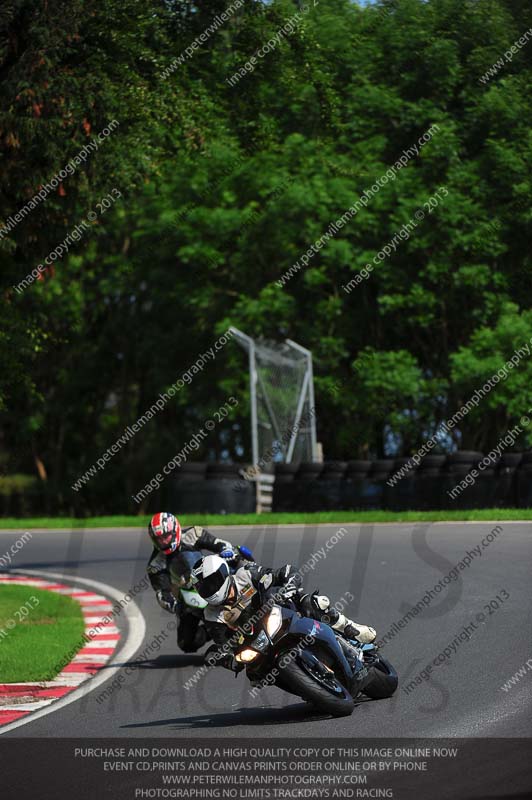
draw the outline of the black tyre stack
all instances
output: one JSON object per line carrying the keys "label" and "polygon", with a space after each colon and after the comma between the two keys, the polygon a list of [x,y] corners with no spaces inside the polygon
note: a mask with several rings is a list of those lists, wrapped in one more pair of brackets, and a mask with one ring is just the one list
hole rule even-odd
{"label": "black tyre stack", "polygon": [[421,459],[420,463],[416,471],[416,484],[415,491],[417,500],[416,505],[418,510],[438,509],[444,507],[440,504],[444,502],[443,473],[446,460],[446,455],[430,454]]}
{"label": "black tyre stack", "polygon": [[294,464],[279,463],[275,465],[275,480],[273,492],[273,509],[280,512],[293,510],[296,502],[297,492],[294,483],[295,477],[300,465]]}
{"label": "black tyre stack", "polygon": [[347,467],[342,488],[341,500],[343,509],[356,510],[364,508],[364,504],[368,489],[369,483],[368,478],[371,468],[372,462],[369,460],[352,460],[347,462]]}
{"label": "black tyre stack", "polygon": [[523,508],[532,508],[532,452],[529,451],[522,454],[522,459],[516,472],[517,502],[518,507]]}
{"label": "black tyre stack", "polygon": [[391,510],[415,510],[418,500],[416,489],[417,484],[416,477],[417,468],[410,458],[396,458],[393,463],[393,470],[387,478],[384,489],[384,507]]}
{"label": "black tyre stack", "polygon": [[243,481],[240,474],[241,465],[236,464],[191,462],[185,464],[177,471],[175,477],[166,480],[167,487],[166,506],[181,513],[253,513],[255,509],[255,484],[251,481]]}
{"label": "black tyre stack", "polygon": [[323,468],[318,477],[318,491],[320,498],[319,502],[324,510],[334,510],[341,507],[343,499],[343,489],[344,481],[347,470],[347,462],[343,461],[331,461],[323,463]]}
{"label": "black tyre stack", "polygon": [[518,500],[518,471],[524,454],[512,452],[514,453],[503,453],[497,465],[494,482],[493,501],[493,506],[499,508],[515,507],[519,505]]}
{"label": "black tyre stack", "polygon": [[[486,483],[481,478],[482,470],[478,469],[479,462],[483,460],[484,454],[476,451],[458,451],[447,456],[447,460],[445,465],[443,485],[445,493],[441,501],[441,508],[455,509],[460,510],[477,508],[483,493],[486,489]],[[459,485],[467,479],[471,482],[464,488]],[[473,469],[477,470],[478,476],[471,475]],[[490,473],[493,477],[493,468]]]}
{"label": "black tyre stack", "polygon": [[373,510],[385,508],[387,487],[386,482],[393,474],[394,464],[394,459],[377,459],[372,462],[372,466],[368,476],[368,483],[366,487],[364,499],[364,507],[368,510]]}

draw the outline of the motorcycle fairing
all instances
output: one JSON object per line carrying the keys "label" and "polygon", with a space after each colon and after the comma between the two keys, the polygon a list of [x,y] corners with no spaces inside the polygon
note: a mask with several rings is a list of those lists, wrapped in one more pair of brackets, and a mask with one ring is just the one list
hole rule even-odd
{"label": "motorcycle fairing", "polygon": [[[312,637],[315,642],[329,651],[339,664],[346,680],[351,681],[353,677],[353,671],[342,650],[336,639],[334,632],[328,625],[307,617],[302,617],[282,609],[283,617],[283,625],[280,632],[284,632],[284,636],[295,639],[294,645],[303,638],[307,636]],[[276,638],[276,644],[278,644],[277,637]]]}

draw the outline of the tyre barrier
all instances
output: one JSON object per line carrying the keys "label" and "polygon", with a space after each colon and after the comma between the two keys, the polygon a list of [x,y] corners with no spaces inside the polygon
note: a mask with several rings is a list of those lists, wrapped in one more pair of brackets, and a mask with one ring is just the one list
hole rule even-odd
{"label": "tyre barrier", "polygon": [[[449,495],[484,458],[484,454],[476,451],[459,451],[450,455],[432,454],[423,458],[417,466],[413,465],[401,478],[391,485],[389,481],[397,472],[411,463],[410,458],[365,460],[359,459],[346,462],[326,462],[322,465],[301,464],[298,470],[292,465],[277,465],[273,501],[273,511],[390,510],[442,510],[449,509],[466,510],[478,508],[509,507],[532,507],[532,453],[504,453],[499,460],[477,470],[477,478],[455,497]],[[281,477],[288,466],[291,477],[289,481]]]}
{"label": "tyre barrier", "polygon": [[[532,452],[502,454],[498,460],[478,467],[485,454],[475,451],[459,451],[448,455],[434,454],[425,456],[417,465],[412,465],[409,458],[315,462],[275,465],[275,478],[272,510],[282,512],[299,512],[345,510],[466,510],[480,508],[532,508]],[[168,507],[177,508],[184,513],[253,513],[255,509],[255,482],[242,477],[246,464],[190,463],[181,468],[179,477],[169,482],[165,502]],[[476,479],[464,484],[459,492],[454,491],[474,469],[478,472]],[[400,470],[412,466],[401,477]],[[399,472],[399,479],[391,481]]]}
{"label": "tyre barrier", "polygon": [[202,480],[206,477],[207,469],[207,462],[186,462],[175,471],[175,479],[179,481],[195,481]]}

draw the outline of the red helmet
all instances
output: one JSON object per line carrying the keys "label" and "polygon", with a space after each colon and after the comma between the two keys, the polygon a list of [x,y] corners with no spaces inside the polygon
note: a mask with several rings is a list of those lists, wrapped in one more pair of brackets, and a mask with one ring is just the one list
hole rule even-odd
{"label": "red helmet", "polygon": [[165,512],[161,512],[154,515],[151,520],[148,529],[149,534],[156,548],[168,555],[176,551],[179,546],[181,537],[181,526],[178,520],[173,514]]}

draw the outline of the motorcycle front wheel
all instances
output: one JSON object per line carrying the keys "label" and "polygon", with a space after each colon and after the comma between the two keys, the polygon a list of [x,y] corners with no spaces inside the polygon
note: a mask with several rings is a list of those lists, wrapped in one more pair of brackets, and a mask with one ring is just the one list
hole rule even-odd
{"label": "motorcycle front wheel", "polygon": [[308,665],[304,667],[292,658],[282,669],[283,684],[292,692],[308,702],[312,703],[318,710],[336,717],[349,716],[355,707],[355,702],[347,690],[339,682],[333,673],[325,678],[316,671],[315,675]]}

